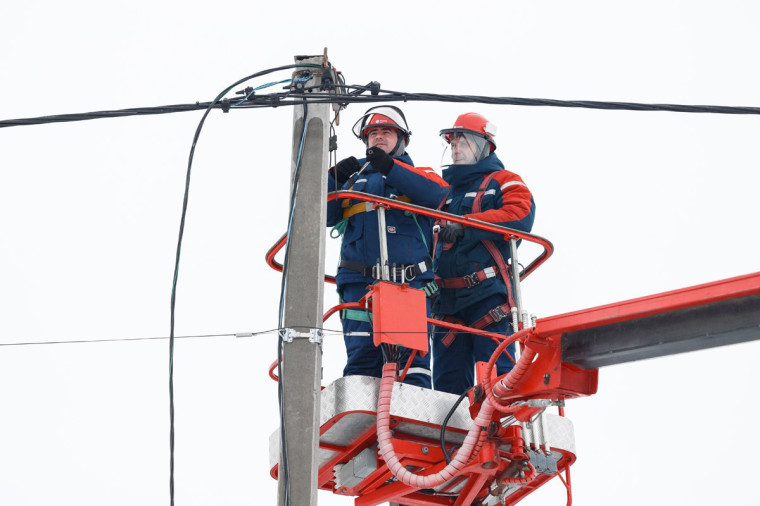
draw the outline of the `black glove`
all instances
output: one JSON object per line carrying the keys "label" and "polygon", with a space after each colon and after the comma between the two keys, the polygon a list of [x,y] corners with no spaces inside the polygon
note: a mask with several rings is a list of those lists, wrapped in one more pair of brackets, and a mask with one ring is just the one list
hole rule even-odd
{"label": "black glove", "polygon": [[379,148],[371,147],[366,150],[366,159],[370,162],[373,167],[384,175],[388,175],[389,172],[394,164],[393,159],[386,152]]}
{"label": "black glove", "polygon": [[361,166],[356,158],[353,156],[340,161],[332,168],[329,171],[331,178],[335,178],[339,187],[343,185],[350,177],[351,175],[360,170]]}
{"label": "black glove", "polygon": [[462,237],[464,234],[464,229],[462,225],[458,223],[451,223],[439,229],[438,235],[439,239],[446,243],[452,243],[456,242],[458,238]]}

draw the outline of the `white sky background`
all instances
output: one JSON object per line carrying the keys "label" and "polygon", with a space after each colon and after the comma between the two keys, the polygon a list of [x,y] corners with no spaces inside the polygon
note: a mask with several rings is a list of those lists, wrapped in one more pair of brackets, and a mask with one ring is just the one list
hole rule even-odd
{"label": "white sky background", "polygon": [[[433,1],[365,5],[355,2],[266,4],[174,2],[106,2],[5,1],[0,8],[0,119],[212,100],[224,87],[256,71],[292,63],[294,54],[317,54],[327,46],[331,60],[352,85],[376,80],[391,90],[561,99],[760,106],[758,5],[753,2],[647,1],[622,5],[591,1],[462,3]],[[497,154],[532,188],[538,206],[534,232],[553,241],[557,253],[523,285],[528,309],[542,317],[758,271],[759,161],[760,117],[449,104],[411,103],[403,105],[413,132],[409,151],[417,164],[439,167],[442,149],[436,133],[462,112],[479,111],[499,126]],[[201,112],[0,129],[0,344],[168,336],[170,292],[187,157]],[[0,505],[168,505],[168,341],[0,346]],[[598,395],[568,403],[567,414],[575,424],[578,461],[572,468],[575,505],[759,503],[757,417],[759,342],[601,369]],[[276,328],[280,275],[267,267],[262,258],[286,227],[292,112],[290,107],[211,113],[202,132],[195,157],[177,297],[177,335],[233,333]],[[277,349],[275,334],[245,339],[229,337],[178,340],[175,348],[176,504],[274,504],[277,486],[268,474],[268,436],[277,426],[276,384],[266,376]],[[325,343],[324,385],[339,377],[345,352],[339,335]],[[363,151],[348,130],[364,108],[350,106],[339,129],[339,159]],[[523,504],[565,504],[564,489],[556,479]],[[351,500],[319,492],[319,504],[352,505]],[[281,72],[252,82],[253,86],[290,76]],[[336,241],[331,242],[327,271],[334,272]],[[325,300],[336,303],[330,286]]]}

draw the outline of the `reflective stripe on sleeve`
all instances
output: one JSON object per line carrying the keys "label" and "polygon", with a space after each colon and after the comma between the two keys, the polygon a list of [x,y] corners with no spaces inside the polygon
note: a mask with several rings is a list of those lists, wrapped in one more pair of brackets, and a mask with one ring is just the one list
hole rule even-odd
{"label": "reflective stripe on sleeve", "polygon": [[506,188],[510,186],[519,185],[524,186],[528,186],[524,183],[519,181],[510,181],[512,182],[508,182],[502,185],[500,188],[502,191]]}

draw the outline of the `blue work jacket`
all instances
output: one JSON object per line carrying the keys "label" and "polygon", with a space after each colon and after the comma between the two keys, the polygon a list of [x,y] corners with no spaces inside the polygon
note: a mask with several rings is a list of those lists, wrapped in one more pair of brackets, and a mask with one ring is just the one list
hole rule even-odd
{"label": "blue work jacket", "polygon": [[[386,177],[369,165],[353,182],[347,181],[341,189],[358,191],[388,198],[407,197],[410,203],[434,209],[441,205],[446,194],[446,183],[432,169],[415,167],[410,157],[406,154],[394,158],[394,164]],[[386,224],[389,264],[406,265],[423,262],[431,257],[433,219],[422,216],[411,215],[400,210],[386,209]],[[380,252],[377,210],[356,213],[347,219],[341,247],[341,259],[373,266],[380,259]],[[346,209],[360,201],[330,200],[327,207],[327,226],[332,227],[342,221]],[[338,288],[347,283],[371,283],[374,279],[365,277],[360,273],[341,267],[336,275]],[[432,269],[417,276],[418,281],[433,280]],[[336,191],[336,181],[329,177],[328,191]],[[366,160],[359,158],[359,163],[363,166]]]}
{"label": "blue work jacket", "polygon": [[[473,165],[453,165],[443,169],[443,178],[450,186],[444,209],[448,212],[527,232],[532,229],[535,215],[535,204],[531,193],[520,176],[505,169],[503,164],[495,154],[491,153],[488,157]],[[437,276],[441,278],[456,278],[471,274],[487,267],[496,265],[492,256],[481,241],[486,239],[493,240],[505,261],[510,258],[509,244],[501,235],[466,227],[463,235],[448,249],[443,248],[444,244],[439,240],[436,252]],[[433,304],[433,312],[442,315],[453,314],[494,294],[503,294],[506,300],[507,288],[505,282],[501,277],[492,277],[470,288],[443,288]],[[484,191],[480,212],[473,212],[473,202],[487,175],[496,173]]]}

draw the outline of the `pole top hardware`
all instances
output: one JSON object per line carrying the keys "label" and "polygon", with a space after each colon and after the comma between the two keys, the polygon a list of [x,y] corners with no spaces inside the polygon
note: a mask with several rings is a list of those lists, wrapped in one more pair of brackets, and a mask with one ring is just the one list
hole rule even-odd
{"label": "pole top hardware", "polygon": [[335,93],[338,72],[329,62],[327,55],[327,48],[324,48],[323,54],[319,55],[301,55],[295,56],[295,60],[296,64],[309,64],[314,66],[308,69],[298,70],[293,73],[294,83],[292,86],[293,91],[305,91],[304,83],[295,80],[297,79],[310,76],[314,79],[310,83],[310,90],[316,89],[322,91],[329,91]]}

